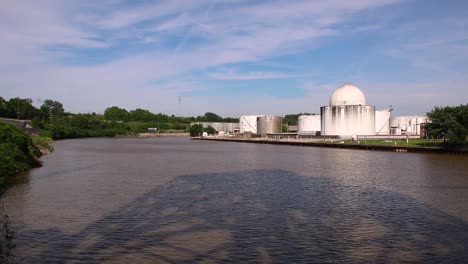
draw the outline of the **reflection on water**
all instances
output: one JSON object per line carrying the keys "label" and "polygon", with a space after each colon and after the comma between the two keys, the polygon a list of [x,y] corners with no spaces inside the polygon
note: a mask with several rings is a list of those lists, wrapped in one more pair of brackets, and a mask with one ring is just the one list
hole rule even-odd
{"label": "reflection on water", "polygon": [[461,263],[468,259],[468,223],[465,218],[468,209],[458,203],[466,204],[468,180],[463,169],[467,161],[465,157],[340,150],[228,143],[192,142],[185,139],[123,140],[90,139],[57,142],[55,153],[47,157],[45,166],[33,172],[28,182],[17,185],[10,189],[3,199],[17,227],[17,261],[25,263],[209,263],[232,262],[286,263],[369,262],[391,263],[406,262],[435,263]]}

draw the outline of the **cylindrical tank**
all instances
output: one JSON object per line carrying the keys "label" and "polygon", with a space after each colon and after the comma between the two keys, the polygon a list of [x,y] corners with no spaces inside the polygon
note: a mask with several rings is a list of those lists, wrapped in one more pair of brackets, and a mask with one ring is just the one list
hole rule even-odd
{"label": "cylindrical tank", "polygon": [[355,135],[361,136],[362,135],[375,135],[375,107],[370,105],[334,105],[330,106],[325,106],[321,107],[321,135],[333,135],[347,137]]}
{"label": "cylindrical tank", "polygon": [[240,133],[257,133],[257,119],[258,115],[244,115],[240,117],[239,124],[239,129]]}
{"label": "cylindrical tank", "polygon": [[319,131],[321,131],[321,119],[320,115],[301,115],[299,116],[298,117],[298,133],[300,134],[315,133]]}
{"label": "cylindrical tank", "polygon": [[257,119],[257,134],[264,136],[268,135],[266,134],[277,133],[281,133],[282,131],[282,117],[269,115],[265,115],[267,116],[259,116]]}
{"label": "cylindrical tank", "polygon": [[389,135],[390,133],[390,125],[391,111],[389,110],[377,110],[379,111],[375,111],[375,131],[377,135]]}

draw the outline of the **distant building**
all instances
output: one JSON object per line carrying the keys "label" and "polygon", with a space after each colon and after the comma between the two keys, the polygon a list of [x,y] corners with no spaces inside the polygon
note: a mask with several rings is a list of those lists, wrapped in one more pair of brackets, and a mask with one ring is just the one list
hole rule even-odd
{"label": "distant building", "polygon": [[395,135],[410,135],[414,136],[419,135],[424,135],[424,129],[425,124],[429,122],[429,118],[425,116],[398,116],[390,118],[390,134]]}
{"label": "distant building", "polygon": [[205,128],[207,128],[210,126],[219,132],[230,133],[239,132],[239,123],[233,123],[213,122],[192,122],[191,125],[200,124]]}
{"label": "distant building", "polygon": [[24,120],[14,119],[4,118],[0,118],[0,122],[8,124],[13,125],[31,134],[38,134],[40,130],[38,128],[34,128],[31,120]]}

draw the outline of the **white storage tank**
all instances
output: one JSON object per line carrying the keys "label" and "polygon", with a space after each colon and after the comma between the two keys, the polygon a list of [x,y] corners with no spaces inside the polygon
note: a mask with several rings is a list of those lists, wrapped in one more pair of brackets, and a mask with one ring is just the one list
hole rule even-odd
{"label": "white storage tank", "polygon": [[268,134],[277,133],[281,133],[282,131],[282,117],[278,116],[268,115],[264,116],[259,116],[257,119],[257,134],[260,134],[261,136],[265,136]]}
{"label": "white storage tank", "polygon": [[253,133],[253,134],[257,133],[257,118],[263,115],[244,115],[240,117],[239,124],[239,129],[240,133]]}
{"label": "white storage tank", "polygon": [[321,116],[319,115],[302,115],[298,116],[298,134],[314,134],[319,131],[321,131]]}
{"label": "white storage tank", "polygon": [[383,110],[379,110],[375,112],[375,129],[376,135],[389,135],[390,133],[390,127],[391,109],[385,109]]}

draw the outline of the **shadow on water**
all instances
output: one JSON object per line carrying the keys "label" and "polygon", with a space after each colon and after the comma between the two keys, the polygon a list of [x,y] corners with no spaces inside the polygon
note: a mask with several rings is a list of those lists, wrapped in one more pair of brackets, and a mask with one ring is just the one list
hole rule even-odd
{"label": "shadow on water", "polygon": [[359,263],[365,262],[382,263],[412,262],[429,263],[462,263],[468,259],[468,224],[443,212],[429,208],[411,198],[397,193],[341,184],[319,177],[305,177],[283,170],[258,170],[227,173],[180,176],[144,195],[88,226],[75,235],[67,235],[58,230],[25,230],[20,232],[21,241],[28,250],[27,256],[18,256],[18,261],[26,263],[191,263],[195,262],[262,263],[334,263],[338,262]]}

